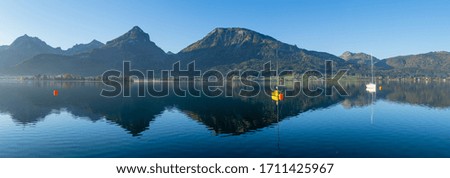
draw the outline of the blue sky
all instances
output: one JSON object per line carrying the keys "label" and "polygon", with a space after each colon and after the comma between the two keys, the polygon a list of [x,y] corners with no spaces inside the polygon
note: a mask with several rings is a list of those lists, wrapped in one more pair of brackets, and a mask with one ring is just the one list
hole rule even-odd
{"label": "blue sky", "polygon": [[0,5],[0,45],[10,44],[16,37],[26,34],[39,37],[50,45],[56,47],[68,48],[77,43],[86,43],[94,39],[105,42],[121,35],[137,24],[150,35],[151,40],[166,51],[177,52],[188,45],[200,39],[216,27],[244,27],[269,35],[281,41],[311,50],[323,51],[338,55],[346,51],[370,53],[380,58],[390,57],[400,55],[422,53],[432,51],[450,51],[450,2],[442,0],[431,1],[427,0],[419,1],[415,0],[405,1],[379,0],[365,1],[325,0],[312,0],[308,1],[296,0],[275,1],[237,0],[220,1],[216,0],[164,0],[144,1],[130,0],[116,1],[98,0],[94,1],[80,0],[65,1],[49,0],[1,0]]}

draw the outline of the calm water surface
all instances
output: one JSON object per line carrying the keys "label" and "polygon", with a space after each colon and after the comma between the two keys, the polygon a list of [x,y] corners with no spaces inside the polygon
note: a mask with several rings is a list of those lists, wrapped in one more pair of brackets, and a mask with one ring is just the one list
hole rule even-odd
{"label": "calm water surface", "polygon": [[[104,98],[99,95],[102,85],[97,83],[34,82],[0,81],[0,157],[450,157],[450,83],[402,83],[398,82],[382,83],[383,89],[373,94],[366,92],[364,83],[349,83],[344,85],[350,96],[321,96],[312,99],[302,95],[279,102],[278,108],[271,98],[262,94],[254,98],[237,97],[178,97],[170,95],[162,98],[143,97],[128,97]],[[59,90],[58,98],[51,95],[54,88]]]}

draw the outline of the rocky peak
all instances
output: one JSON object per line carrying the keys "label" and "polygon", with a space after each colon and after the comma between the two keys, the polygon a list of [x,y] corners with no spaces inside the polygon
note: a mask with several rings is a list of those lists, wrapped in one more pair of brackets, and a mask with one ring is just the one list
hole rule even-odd
{"label": "rocky peak", "polygon": [[136,45],[150,43],[151,43],[150,39],[148,34],[143,31],[142,29],[137,26],[134,27],[126,33],[119,37],[111,41],[107,42],[106,46],[110,47],[114,46],[115,47],[117,46],[122,47],[120,46]]}
{"label": "rocky peak", "polygon": [[227,47],[234,46],[238,47],[246,45],[271,45],[280,46],[282,43],[271,37],[248,29],[242,28],[216,28],[209,33],[202,39],[182,50],[181,52],[187,52],[199,49],[217,47]]}
{"label": "rocky peak", "polygon": [[36,37],[31,37],[26,34],[22,36],[17,38],[10,46],[10,49],[14,49],[21,48],[19,49],[28,48],[38,47],[41,48],[52,48],[49,46],[43,41]]}
{"label": "rocky peak", "polygon": [[[369,60],[370,62],[371,56],[371,55],[364,53],[354,53],[347,51],[343,53],[340,57],[346,61],[359,60]],[[380,60],[375,57],[372,57],[374,61],[377,61]]]}

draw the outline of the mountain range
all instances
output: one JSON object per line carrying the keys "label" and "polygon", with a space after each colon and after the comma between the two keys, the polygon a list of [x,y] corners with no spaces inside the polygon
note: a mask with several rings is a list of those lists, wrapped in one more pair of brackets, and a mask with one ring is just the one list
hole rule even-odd
{"label": "mountain range", "polygon": [[[207,70],[214,69],[226,72],[233,69],[244,70],[252,69],[261,70],[264,63],[271,61],[274,68],[276,63],[280,70],[286,69],[301,73],[307,70],[323,70],[325,60],[333,60],[336,66],[349,69],[349,75],[366,75],[370,72],[371,56],[364,53],[345,52],[339,57],[328,53],[309,50],[279,41],[272,37],[244,28],[217,28],[213,30],[204,37],[188,46],[177,53],[165,52],[150,40],[150,36],[137,26],[136,26],[124,34],[104,44],[96,40],[86,44],[78,44],[66,50],[52,47],[38,38],[25,35],[18,38],[9,46],[0,46],[0,73],[8,75],[31,75],[42,74],[55,75],[67,73],[85,76],[97,76],[109,69],[121,70],[123,61],[130,61],[133,69],[138,69],[143,71],[151,69],[155,70],[170,69],[173,62],[180,61],[183,65],[195,61],[197,69]],[[372,58],[375,65],[376,74],[381,76],[404,77],[420,76],[441,77],[450,77],[450,52],[431,52],[424,54],[401,56],[384,59]]]}

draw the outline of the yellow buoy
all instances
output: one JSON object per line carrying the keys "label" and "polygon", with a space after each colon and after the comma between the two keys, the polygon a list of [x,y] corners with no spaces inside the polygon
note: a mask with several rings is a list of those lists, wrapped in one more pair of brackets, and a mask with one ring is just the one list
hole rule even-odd
{"label": "yellow buoy", "polygon": [[382,86],[379,86],[379,90],[381,91],[382,90]]}
{"label": "yellow buoy", "polygon": [[272,100],[277,101],[279,100],[279,94],[278,90],[275,90],[273,91],[271,96]]}

